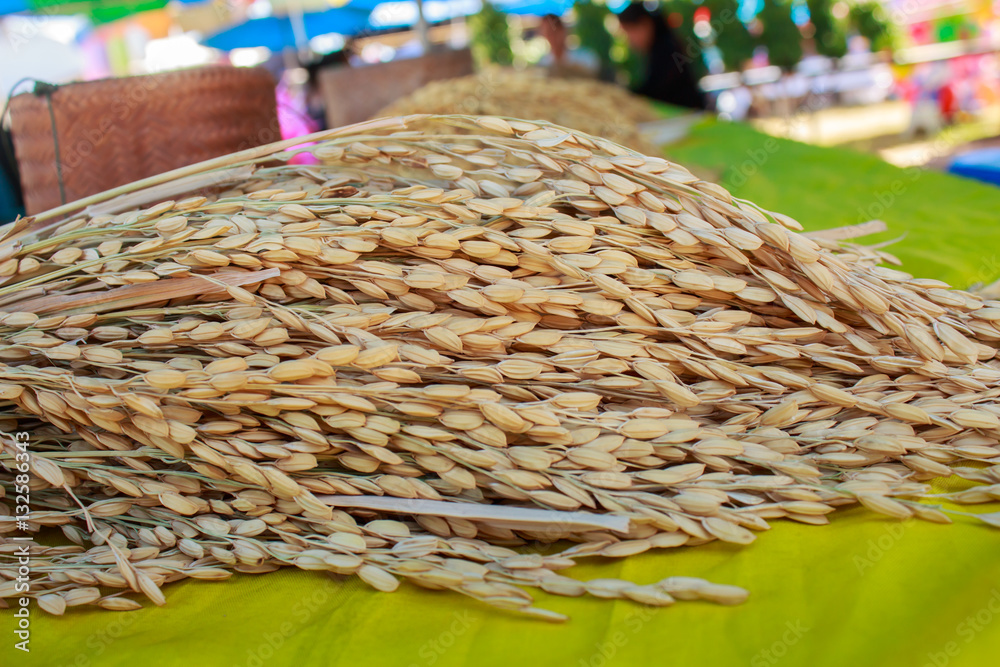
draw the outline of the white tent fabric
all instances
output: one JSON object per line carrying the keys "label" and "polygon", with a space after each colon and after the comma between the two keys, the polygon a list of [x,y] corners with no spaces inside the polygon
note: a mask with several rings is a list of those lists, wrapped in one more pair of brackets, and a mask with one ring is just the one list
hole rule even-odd
{"label": "white tent fabric", "polygon": [[[82,77],[83,57],[80,48],[53,40],[40,34],[31,34],[25,31],[14,31],[7,28],[0,21],[0,102],[4,101],[14,85],[22,79],[28,77],[52,83],[65,83]],[[25,88],[17,91],[30,90],[29,86],[25,83]]]}

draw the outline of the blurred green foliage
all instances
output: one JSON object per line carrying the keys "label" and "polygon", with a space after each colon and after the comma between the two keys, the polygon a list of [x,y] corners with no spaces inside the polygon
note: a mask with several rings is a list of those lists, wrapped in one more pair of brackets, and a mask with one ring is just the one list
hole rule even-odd
{"label": "blurred green foliage", "polygon": [[507,15],[495,8],[491,2],[484,1],[480,12],[469,17],[468,23],[471,34],[471,46],[474,58],[479,65],[490,64],[511,65],[514,61]]}
{"label": "blurred green foliage", "polygon": [[747,61],[752,58],[756,42],[744,23],[738,19],[739,0],[704,0],[703,4],[711,13],[710,23],[715,34],[714,40],[721,53],[723,61],[727,70],[739,71]]}
{"label": "blurred green foliage", "polygon": [[[727,70],[738,71],[751,59],[757,46],[765,46],[770,62],[789,72],[803,57],[802,34],[792,18],[793,0],[764,0],[757,18],[762,26],[762,33],[754,36],[738,16],[739,0],[662,0],[656,6],[676,36],[679,48],[696,78],[707,74],[703,48],[715,42]],[[600,61],[602,79],[635,84],[644,69],[642,56],[629,49],[622,34],[614,29],[613,14],[603,0],[581,0],[574,5],[576,19],[574,29],[582,47],[592,52]],[[846,20],[837,19],[832,12],[834,0],[805,0],[815,32],[814,37],[817,53],[832,58],[839,58],[847,54],[847,30],[852,30],[868,39],[874,52],[891,46],[894,35],[884,11],[876,0],[860,0],[851,5]],[[511,65],[514,59],[507,16],[487,0],[479,13],[469,17],[473,54],[479,64]],[[700,37],[695,32],[695,14],[702,6],[709,11],[712,38]]]}
{"label": "blurred green foliage", "polygon": [[763,26],[761,41],[767,49],[770,63],[787,71],[793,69],[802,57],[801,33],[792,18],[792,3],[788,0],[764,0],[763,6],[758,16]]}
{"label": "blurred green foliage", "polygon": [[692,74],[696,77],[704,76],[707,72],[703,55],[703,44],[694,31],[694,15],[699,6],[691,0],[667,0],[659,4],[663,16],[673,31],[677,39],[679,48],[689,63]]}
{"label": "blurred green foliage", "polygon": [[868,0],[851,6],[849,14],[850,25],[855,28],[859,34],[868,39],[870,47],[873,52],[890,47],[893,39],[891,25],[880,4],[872,0]]}
{"label": "blurred green foliage", "polygon": [[602,73],[614,70],[617,64],[613,54],[615,43],[615,38],[608,29],[606,21],[612,14],[606,4],[586,0],[577,3],[574,7],[576,15],[575,34],[579,37],[581,46],[595,54],[600,60]]}
{"label": "blurred green foliage", "polygon": [[847,51],[846,26],[843,22],[839,21],[833,16],[832,9],[833,2],[829,0],[807,0],[807,4],[810,14],[810,19],[815,29],[814,40],[817,52],[821,55],[833,58],[843,57]]}

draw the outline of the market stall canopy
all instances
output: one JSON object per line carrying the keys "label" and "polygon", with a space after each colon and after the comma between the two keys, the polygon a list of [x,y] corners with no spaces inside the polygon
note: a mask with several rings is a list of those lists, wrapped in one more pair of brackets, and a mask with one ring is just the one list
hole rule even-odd
{"label": "market stall canopy", "polygon": [[[498,10],[508,14],[542,16],[549,14],[562,15],[574,6],[575,0],[489,0]],[[477,13],[482,9],[483,0],[424,0],[422,4],[425,17],[431,22],[441,21]],[[400,16],[413,17],[409,24],[415,22],[419,4],[413,0],[395,2],[383,0],[349,0],[347,7],[363,7],[373,10],[373,17],[381,13],[396,12]],[[625,0],[609,0],[606,4],[614,9],[619,10],[629,3]],[[400,17],[398,25],[405,25]]]}
{"label": "market stall canopy", "polygon": [[[20,40],[6,35],[0,29],[0,61],[3,65],[0,69],[0,91],[4,100],[16,83],[26,78],[40,80],[49,83],[64,83],[82,77],[82,59],[79,47],[62,43],[41,35],[36,35],[29,39]],[[26,83],[24,88],[19,86],[18,91],[30,90]]]}
{"label": "market stall canopy", "polygon": [[299,47],[301,39],[296,35],[295,20],[300,19],[304,33],[301,37],[307,40],[320,35],[335,33],[350,35],[356,34],[369,28],[369,10],[342,7],[319,12],[304,13],[298,16],[273,16],[251,19],[208,37],[203,41],[204,45],[222,50],[253,47],[265,47],[273,51]]}
{"label": "market stall canopy", "polygon": [[27,0],[0,0],[0,15],[29,11],[30,7]]}
{"label": "market stall canopy", "polygon": [[500,11],[508,14],[538,16],[544,16],[550,14],[561,16],[573,6],[575,0],[495,0],[493,4]]}
{"label": "market stall canopy", "polygon": [[[367,7],[371,9],[371,26],[377,28],[393,28],[414,26],[418,21],[420,8],[415,0],[380,2],[369,0],[353,0],[347,7]],[[482,7],[482,0],[424,0],[422,4],[423,13],[426,20],[431,23],[444,21],[477,13]]]}
{"label": "market stall canopy", "polygon": [[383,0],[270,0],[270,5],[274,13],[283,14],[299,11],[308,13],[324,11],[333,8],[340,8],[349,5],[359,8],[371,9]]}
{"label": "market stall canopy", "polygon": [[[331,9],[342,8],[348,5],[349,0],[270,0],[265,8],[248,0],[184,0],[182,4],[171,6],[172,15],[176,24],[186,31],[194,31],[202,35],[212,36],[242,24],[249,20],[276,16],[280,17],[291,16],[298,22],[303,14],[320,13]],[[379,4],[380,0],[358,0],[349,7],[355,9],[370,10]]]}
{"label": "market stall canopy", "polygon": [[[15,13],[30,13],[44,15],[59,15],[80,14],[87,15],[95,24],[108,23],[136,13],[162,8],[167,5],[169,0],[0,0],[0,16]],[[186,5],[206,0],[178,0]]]}

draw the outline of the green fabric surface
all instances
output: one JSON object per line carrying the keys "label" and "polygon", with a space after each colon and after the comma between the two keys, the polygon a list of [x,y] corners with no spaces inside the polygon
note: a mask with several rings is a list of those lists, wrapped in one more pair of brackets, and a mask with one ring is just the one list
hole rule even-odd
{"label": "green fabric surface", "polygon": [[888,224],[888,232],[857,240],[868,244],[903,238],[885,249],[903,261],[903,269],[916,276],[941,279],[962,290],[975,283],[987,283],[1000,279],[1000,188],[922,168],[900,169],[872,155],[841,149],[819,147],[765,135],[744,124],[711,121],[698,124],[687,139],[667,147],[667,154],[703,178],[720,183],[738,197],[749,199],[764,207],[792,216],[809,229],[824,229],[880,219]]}
{"label": "green fabric surface", "polygon": [[[647,584],[667,576],[697,576],[750,589],[750,600],[736,608],[691,601],[656,610],[627,602],[585,598],[569,599],[538,593],[537,605],[571,615],[571,622],[561,625],[526,620],[450,593],[425,591],[405,583],[395,594],[375,593],[356,579],[334,579],[322,574],[287,570],[263,576],[240,576],[222,583],[191,581],[167,586],[167,607],[120,613],[74,609],[57,619],[33,610],[31,654],[14,652],[10,612],[0,612],[0,666],[67,667],[205,666],[210,667],[509,666],[626,667],[639,666],[981,667],[996,664],[1000,649],[1000,531],[963,518],[950,527],[911,520],[901,523],[858,509],[835,513],[830,526],[816,527],[778,520],[749,547],[719,544],[652,552],[621,561],[594,560],[567,571],[578,578],[620,577]],[[737,194],[798,217],[809,229],[855,223],[862,208],[906,174],[868,156],[780,141],[754,175],[738,186],[732,182],[733,168],[769,139],[744,126],[710,122],[698,126],[689,139],[668,149],[672,157],[732,185]],[[909,235],[892,248],[915,274],[963,283],[997,278],[1000,268],[983,269],[998,250],[1000,190],[928,172],[912,182],[880,216],[892,225],[889,237],[909,230]]]}
{"label": "green fabric surface", "polygon": [[202,665],[214,667],[379,665],[411,667],[567,665],[573,667],[602,667],[644,665],[774,665],[916,667],[982,667],[993,664],[1000,647],[1000,532],[965,521],[946,526],[912,520],[900,523],[855,508],[835,515],[831,526],[817,527],[779,521],[753,544],[742,548],[718,543],[578,566],[569,572],[581,579],[615,576],[648,583],[672,575],[698,576],[749,588],[751,599],[737,608],[692,601],[658,609],[617,601],[538,595],[538,605],[572,615],[570,623],[559,625],[521,619],[450,593],[430,592],[406,584],[393,594],[375,593],[355,579],[335,581],[322,574],[283,570],[266,576],[243,576],[223,583],[187,582],[167,587],[168,606],[127,613],[71,610],[61,619],[34,613],[31,656],[14,656],[6,631],[1,663],[45,667],[131,667],[143,663],[164,667]]}

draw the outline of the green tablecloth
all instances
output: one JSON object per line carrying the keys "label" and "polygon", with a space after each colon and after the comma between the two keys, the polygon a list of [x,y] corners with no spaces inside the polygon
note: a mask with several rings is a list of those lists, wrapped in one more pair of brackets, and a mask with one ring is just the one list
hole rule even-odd
{"label": "green tablecloth", "polygon": [[[623,561],[593,562],[568,571],[579,578],[621,577],[645,583],[677,574],[746,586],[752,595],[745,605],[729,608],[698,602],[654,610],[626,602],[540,595],[538,604],[573,616],[565,626],[529,621],[488,608],[454,594],[428,592],[405,584],[394,594],[375,593],[355,579],[340,582],[318,573],[285,571],[258,577],[241,576],[223,583],[187,582],[167,587],[168,606],[127,613],[72,611],[57,620],[34,611],[30,656],[13,651],[9,612],[0,612],[0,664],[51,667],[179,666],[236,667],[274,666],[531,667],[538,665],[577,667],[686,666],[975,667],[996,664],[1000,646],[1000,531],[967,521],[945,526],[914,521],[896,522],[856,509],[835,514],[831,526],[820,528],[781,521],[749,547],[718,544],[649,553]],[[877,217],[890,223],[889,237],[909,232],[893,249],[917,275],[946,279],[960,286],[1000,278],[1000,191],[940,174],[898,170],[867,156],[769,139],[744,126],[709,123],[697,127],[689,139],[668,149],[672,157],[730,185],[736,194],[795,216],[810,228],[837,226]]]}
{"label": "green tablecloth", "polygon": [[878,218],[889,224],[888,232],[858,240],[865,243],[875,243],[904,237],[885,249],[904,261],[903,269],[916,276],[939,279],[963,289],[975,283],[987,283],[1000,279],[1000,188],[918,167],[899,169],[872,155],[841,149],[823,148],[767,136],[744,124],[707,121],[695,127],[687,139],[666,149],[669,157],[692,169],[703,178],[719,182],[737,196],[749,199],[764,207],[790,215],[811,230],[856,224]]}

